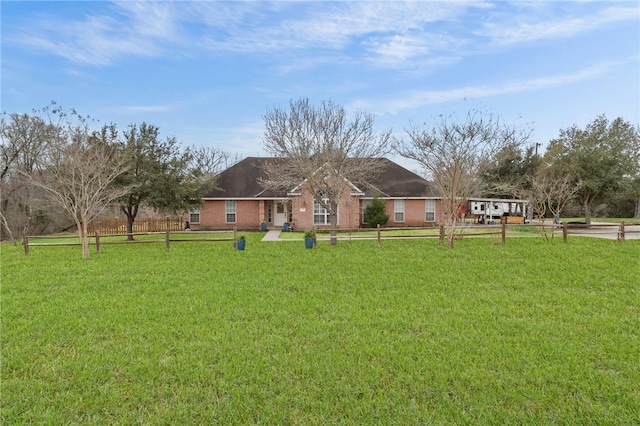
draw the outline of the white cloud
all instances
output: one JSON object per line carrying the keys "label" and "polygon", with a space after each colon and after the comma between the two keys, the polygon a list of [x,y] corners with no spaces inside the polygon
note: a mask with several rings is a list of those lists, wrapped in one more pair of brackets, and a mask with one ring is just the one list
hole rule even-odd
{"label": "white cloud", "polygon": [[[262,53],[296,51],[307,48],[340,51],[373,36],[373,50],[387,57],[394,46],[377,40],[405,40],[407,49],[419,47],[419,40],[405,34],[423,28],[425,24],[453,18],[463,14],[468,7],[481,7],[483,3],[475,2],[308,2],[300,3],[278,2],[124,2],[115,2],[107,9],[70,22],[52,18],[44,18],[14,38],[14,41],[76,62],[97,65],[109,65],[125,56],[155,56],[166,53],[176,47],[187,50],[204,49],[216,52]],[[405,49],[405,58],[411,58]]]}
{"label": "white cloud", "polygon": [[511,45],[545,39],[567,38],[608,25],[631,20],[638,20],[640,16],[640,7],[609,7],[596,13],[571,16],[559,19],[533,21],[543,15],[519,15],[506,21],[516,21],[512,23],[503,21],[496,23],[485,24],[483,28],[475,33],[493,39],[496,44]]}
{"label": "white cloud", "polygon": [[421,37],[416,35],[403,35],[395,34],[383,40],[375,40],[367,41],[363,43],[368,49],[382,59],[382,62],[386,63],[392,66],[403,63],[415,57],[427,55],[431,50],[425,37]]}
{"label": "white cloud", "polygon": [[[406,95],[401,98],[384,102],[384,108],[377,107],[377,109],[387,111],[393,115],[403,110],[420,108],[424,106],[468,99],[479,99],[496,96],[539,90],[552,88],[595,78],[606,73],[620,63],[606,62],[576,72],[571,74],[567,74],[506,83],[492,86],[488,85],[457,88],[439,91],[417,91]],[[363,105],[371,105],[372,101],[358,101]]]}
{"label": "white cloud", "polygon": [[18,43],[62,57],[74,62],[101,66],[108,65],[125,56],[155,56],[162,50],[158,41],[171,39],[175,27],[168,16],[170,12],[159,7],[147,8],[143,11],[135,8],[136,2],[124,2],[120,5],[128,5],[124,12],[120,11],[112,15],[89,15],[82,20],[66,22],[51,18],[38,20],[34,27],[21,32],[13,39]]}
{"label": "white cloud", "polygon": [[416,67],[426,64],[450,64],[462,56],[473,54],[472,47],[481,45],[474,37],[490,38],[497,45],[511,45],[535,40],[568,37],[606,25],[638,18],[640,13],[637,7],[586,8],[587,12],[567,7],[565,18],[556,18],[556,2],[528,4],[524,12],[515,10],[521,3],[497,3],[474,1],[437,2],[433,1],[388,2],[265,2],[119,1],[75,21],[50,18],[41,19],[10,39],[15,43],[62,57],[74,62],[100,66],[111,65],[126,57],[153,57],[177,54],[191,56],[214,53],[263,54],[265,58],[285,64],[279,70],[297,70],[332,62],[337,59],[363,62],[370,66],[393,68]]}

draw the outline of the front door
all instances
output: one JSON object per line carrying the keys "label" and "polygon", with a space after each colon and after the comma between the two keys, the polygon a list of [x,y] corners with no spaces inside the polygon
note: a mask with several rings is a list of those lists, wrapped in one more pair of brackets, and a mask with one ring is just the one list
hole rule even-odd
{"label": "front door", "polygon": [[286,205],[282,202],[276,202],[276,206],[274,218],[274,226],[279,227],[283,227],[284,224],[287,220]]}

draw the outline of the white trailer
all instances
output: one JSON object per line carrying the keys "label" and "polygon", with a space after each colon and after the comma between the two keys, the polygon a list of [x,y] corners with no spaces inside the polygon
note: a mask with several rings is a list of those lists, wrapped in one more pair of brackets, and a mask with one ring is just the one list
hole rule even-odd
{"label": "white trailer", "polygon": [[[522,223],[524,223],[524,219],[526,216],[526,207],[528,203],[526,200],[483,199],[472,199],[469,203],[469,208],[466,213],[476,216],[480,223],[490,222],[495,220],[499,220],[504,217],[522,218]],[[517,218],[514,222],[520,222]]]}
{"label": "white trailer", "polygon": [[475,201],[471,203],[471,213],[474,214],[484,216],[488,218],[498,218],[504,215],[505,211],[509,212],[509,207],[507,203],[493,202]]}

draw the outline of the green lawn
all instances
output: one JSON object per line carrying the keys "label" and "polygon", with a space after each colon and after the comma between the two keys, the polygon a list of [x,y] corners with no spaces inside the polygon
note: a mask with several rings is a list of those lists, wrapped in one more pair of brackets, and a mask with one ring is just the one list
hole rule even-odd
{"label": "green lawn", "polygon": [[504,247],[491,237],[459,240],[454,251],[438,244],[437,239],[387,240],[377,249],[375,241],[341,241],[336,248],[321,240],[318,249],[305,250],[302,241],[261,243],[263,233],[247,234],[247,250],[233,252],[231,242],[175,242],[167,253],[163,243],[103,246],[102,253],[83,261],[79,247],[33,247],[28,258],[19,246],[1,245],[1,423],[6,424],[245,424],[301,425],[442,424],[638,424],[640,420],[640,243],[573,237],[567,242],[543,243],[540,238],[511,238]]}

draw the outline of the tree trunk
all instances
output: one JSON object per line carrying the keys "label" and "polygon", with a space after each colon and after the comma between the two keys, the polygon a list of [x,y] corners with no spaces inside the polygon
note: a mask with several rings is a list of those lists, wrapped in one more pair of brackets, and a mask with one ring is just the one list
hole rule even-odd
{"label": "tree trunk", "polygon": [[337,244],[337,205],[332,203],[331,207],[330,218],[331,227],[330,238],[331,236],[330,241],[332,246],[336,246]]}
{"label": "tree trunk", "polygon": [[638,219],[639,217],[640,219],[640,193],[639,193],[636,198],[636,201],[634,218]]}
{"label": "tree trunk", "polygon": [[590,202],[589,197],[585,198],[583,203],[585,215],[585,223],[588,227],[589,226],[591,225],[591,219]]}
{"label": "tree trunk", "polygon": [[449,231],[448,242],[449,248],[453,249],[454,247],[455,236],[456,228],[456,222],[454,217],[452,221],[452,222],[449,226]]}
{"label": "tree trunk", "polygon": [[133,225],[136,217],[127,215],[127,233],[130,235],[127,235],[127,240],[129,241],[133,241],[134,239],[132,234],[133,232]]}
{"label": "tree trunk", "polygon": [[[15,247],[17,244],[17,242],[8,224],[4,215],[0,211],[0,217],[2,221],[2,226],[6,231],[9,236],[9,237]],[[0,229],[0,240],[2,240],[1,235],[2,233]]]}
{"label": "tree trunk", "polygon": [[89,248],[88,229],[88,225],[83,222],[77,222],[77,225],[82,247],[82,255],[84,259],[89,258]]}
{"label": "tree trunk", "polygon": [[137,206],[121,206],[121,210],[125,215],[127,219],[127,234],[128,232],[127,241],[134,241],[133,234],[133,226],[138,210]]}

